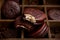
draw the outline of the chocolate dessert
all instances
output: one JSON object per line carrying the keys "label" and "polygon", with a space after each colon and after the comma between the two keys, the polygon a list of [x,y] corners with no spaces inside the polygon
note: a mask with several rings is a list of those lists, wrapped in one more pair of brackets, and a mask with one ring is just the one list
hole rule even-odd
{"label": "chocolate dessert", "polygon": [[[43,13],[45,12],[43,12],[38,9],[31,8],[27,8],[24,10],[24,14],[28,14],[33,16],[34,18],[33,22],[34,20],[36,24],[42,22],[46,17],[47,16]],[[26,18],[25,17],[25,19],[26,19]]]}
{"label": "chocolate dessert", "polygon": [[18,28],[22,28],[26,29],[30,31],[32,29],[33,25],[34,24],[29,23],[31,22],[25,21],[23,20],[21,16],[20,16],[16,18],[15,23],[15,27]]}
{"label": "chocolate dessert", "polygon": [[16,2],[12,1],[9,1],[5,3],[4,4],[2,7],[1,12],[2,10],[2,15],[5,15],[3,16],[9,19],[16,18],[20,13],[20,7]]}
{"label": "chocolate dessert", "polygon": [[45,23],[40,26],[36,26],[36,28],[30,32],[28,32],[28,36],[31,37],[37,38],[38,37],[44,37],[48,32],[48,28],[46,24]]}
{"label": "chocolate dessert", "polygon": [[50,19],[56,20],[60,20],[60,10],[58,9],[52,9],[48,11],[48,15]]}

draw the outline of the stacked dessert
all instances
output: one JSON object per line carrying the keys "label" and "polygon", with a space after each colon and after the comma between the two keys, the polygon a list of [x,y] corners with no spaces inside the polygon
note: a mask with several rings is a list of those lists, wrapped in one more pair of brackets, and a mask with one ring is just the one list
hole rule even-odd
{"label": "stacked dessert", "polygon": [[22,16],[17,17],[15,23],[16,28],[22,27],[23,28],[28,31],[26,33],[25,31],[25,36],[27,33],[27,36],[32,37],[43,37],[47,34],[48,30],[48,28],[46,24],[45,22],[44,24],[44,19],[45,21],[46,17],[45,13],[38,9],[32,8],[25,8],[24,13],[23,12]]}

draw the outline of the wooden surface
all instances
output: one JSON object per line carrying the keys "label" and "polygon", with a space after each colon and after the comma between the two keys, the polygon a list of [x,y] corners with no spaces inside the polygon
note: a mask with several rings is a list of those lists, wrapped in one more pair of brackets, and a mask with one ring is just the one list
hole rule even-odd
{"label": "wooden surface", "polygon": [[4,1],[5,0],[0,0],[0,9],[2,5]]}
{"label": "wooden surface", "polygon": [[[25,38],[24,40],[60,40],[59,38],[57,39],[56,38],[54,39],[55,38],[49,39],[43,38],[45,39],[39,38],[39,39],[27,38],[28,39]],[[23,39],[17,38],[9,38],[5,39],[0,39],[1,40],[21,40]]]}

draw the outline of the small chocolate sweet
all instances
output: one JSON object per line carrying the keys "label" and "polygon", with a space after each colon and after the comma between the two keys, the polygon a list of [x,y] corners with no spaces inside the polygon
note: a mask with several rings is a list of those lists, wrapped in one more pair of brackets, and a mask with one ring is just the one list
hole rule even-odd
{"label": "small chocolate sweet", "polygon": [[2,9],[2,14],[7,18],[14,18],[18,16],[20,12],[20,8],[18,4],[16,2],[12,1],[8,1],[3,5],[1,11]]}
{"label": "small chocolate sweet", "polygon": [[31,8],[27,8],[24,10],[24,14],[29,14],[35,18],[34,20],[36,20],[36,23],[40,23],[42,21],[46,18],[46,16],[43,12],[38,9]]}
{"label": "small chocolate sweet", "polygon": [[48,15],[51,19],[56,20],[60,20],[60,10],[56,9],[52,9],[48,11]]}

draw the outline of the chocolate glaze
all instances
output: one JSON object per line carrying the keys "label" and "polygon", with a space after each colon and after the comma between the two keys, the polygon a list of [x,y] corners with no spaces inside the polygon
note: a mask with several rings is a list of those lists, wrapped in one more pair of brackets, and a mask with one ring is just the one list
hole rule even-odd
{"label": "chocolate glaze", "polygon": [[7,18],[13,18],[17,17],[20,12],[20,8],[18,4],[16,2],[12,1],[9,1],[5,3],[4,4],[2,7],[2,14]]}
{"label": "chocolate glaze", "polygon": [[[15,23],[15,27],[17,28],[23,26],[26,27],[24,28],[30,31],[32,28],[33,26],[34,25],[29,22],[25,20],[23,20],[21,16],[20,16],[16,18]],[[20,26],[17,26],[18,25]],[[22,28],[23,28],[24,27],[22,27]]]}
{"label": "chocolate glaze", "polygon": [[25,31],[25,36],[30,37],[37,38],[41,37],[45,37],[45,36],[48,32],[48,28],[46,24],[45,23],[38,26],[35,27],[32,31],[26,32]]}
{"label": "chocolate glaze", "polygon": [[48,11],[48,15],[50,19],[56,20],[60,20],[60,10],[56,9],[52,9]]}

